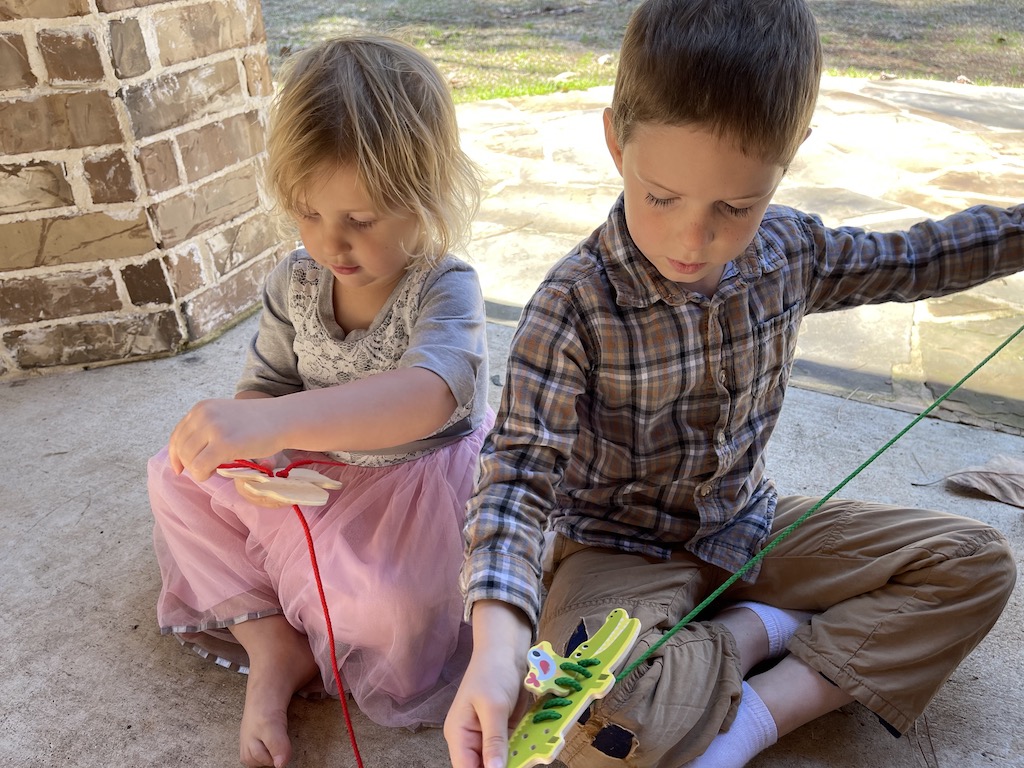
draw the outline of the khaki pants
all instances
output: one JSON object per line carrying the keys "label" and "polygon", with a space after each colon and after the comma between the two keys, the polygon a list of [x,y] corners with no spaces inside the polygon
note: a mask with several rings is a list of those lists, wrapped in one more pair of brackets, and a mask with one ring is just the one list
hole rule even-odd
{"label": "khaki pants", "polygon": [[[824,505],[764,558],[756,583],[736,582],[718,602],[749,600],[818,614],[791,639],[788,650],[848,693],[901,733],[906,732],[947,678],[995,624],[1013,589],[1016,571],[1010,548],[1001,533],[980,522],[940,512],[834,500]],[[594,706],[585,725],[572,729],[559,759],[574,767],[617,766],[675,768],[703,753],[716,734],[730,726],[741,695],[741,677],[732,635],[713,620],[690,622]],[[620,606],[642,622],[641,635],[627,663],[639,657],[683,616],[728,578],[728,574],[685,553],[667,561],[583,546],[557,536],[550,552],[554,571],[538,630],[561,654],[581,622],[592,635],[612,609]],[[609,723],[636,735],[626,760],[612,759],[590,745],[594,737]],[[780,498],[773,531],[785,529],[816,502],[814,498]]]}

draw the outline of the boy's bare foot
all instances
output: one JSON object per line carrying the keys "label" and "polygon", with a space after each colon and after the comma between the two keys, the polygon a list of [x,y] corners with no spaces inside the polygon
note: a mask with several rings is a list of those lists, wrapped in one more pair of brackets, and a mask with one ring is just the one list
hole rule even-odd
{"label": "boy's bare foot", "polygon": [[305,635],[298,632],[280,615],[244,622],[230,628],[232,632],[249,654],[250,664],[245,703],[240,730],[240,760],[248,768],[263,766],[284,767],[290,760],[292,752],[287,730],[287,712],[292,696],[316,674],[318,670]]}

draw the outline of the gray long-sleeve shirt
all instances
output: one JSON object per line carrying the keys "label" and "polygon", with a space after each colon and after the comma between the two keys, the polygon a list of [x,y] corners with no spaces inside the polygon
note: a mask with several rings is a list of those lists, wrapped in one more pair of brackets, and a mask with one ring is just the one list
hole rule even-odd
{"label": "gray long-sleeve shirt", "polygon": [[[268,277],[263,290],[263,311],[236,391],[254,390],[275,396],[341,384],[387,370],[422,366],[444,379],[458,403],[454,414],[435,434],[467,433],[481,424],[487,408],[488,377],[485,310],[478,277],[472,267],[449,254],[434,267],[425,264],[409,269],[367,329],[345,333],[333,317],[333,273],[319,266],[304,249],[296,250],[278,264]],[[409,444],[406,450],[375,453],[334,452],[330,455],[341,462],[365,466],[381,466],[406,461],[430,451],[431,443]]]}

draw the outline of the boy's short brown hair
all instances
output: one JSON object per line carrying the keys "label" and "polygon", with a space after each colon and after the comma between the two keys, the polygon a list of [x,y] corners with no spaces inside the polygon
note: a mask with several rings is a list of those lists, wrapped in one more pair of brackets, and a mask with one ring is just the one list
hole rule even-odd
{"label": "boy's short brown hair", "polygon": [[637,124],[703,125],[716,134],[734,140],[744,154],[787,167],[805,136],[812,117],[820,81],[822,55],[816,23],[804,0],[647,0],[633,13],[623,40],[612,105],[612,123],[620,147],[628,143]]}

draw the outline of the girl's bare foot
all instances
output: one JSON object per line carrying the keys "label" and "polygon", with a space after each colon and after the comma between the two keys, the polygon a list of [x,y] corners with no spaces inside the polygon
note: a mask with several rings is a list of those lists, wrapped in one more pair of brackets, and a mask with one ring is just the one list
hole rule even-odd
{"label": "girl's bare foot", "polygon": [[272,616],[241,623],[229,628],[248,653],[250,664],[245,703],[240,730],[240,758],[242,763],[250,768],[265,766],[284,767],[291,759],[291,746],[287,731],[287,712],[292,696],[316,674],[318,670],[306,637],[294,629],[283,616]]}

